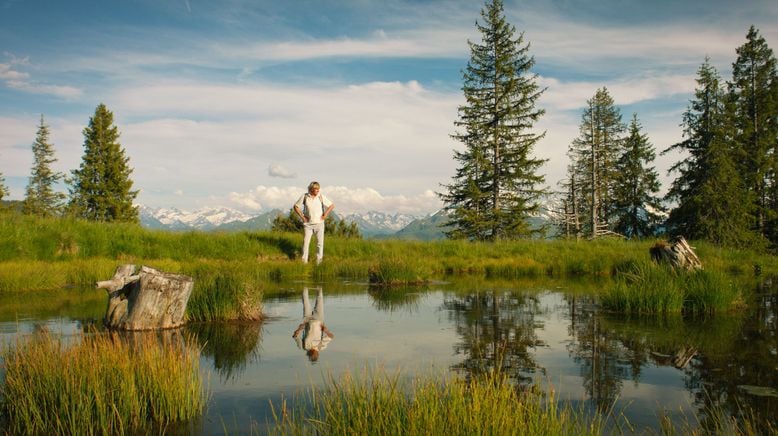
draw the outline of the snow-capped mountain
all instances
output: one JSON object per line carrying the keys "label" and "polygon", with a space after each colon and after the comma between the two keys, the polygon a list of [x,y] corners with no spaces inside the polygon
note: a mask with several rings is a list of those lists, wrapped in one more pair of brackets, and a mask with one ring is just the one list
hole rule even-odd
{"label": "snow-capped mountain", "polygon": [[341,217],[348,222],[356,222],[362,234],[367,237],[371,236],[393,234],[397,232],[419,217],[407,214],[396,213],[392,214],[374,211],[363,213],[354,213]]}
{"label": "snow-capped mountain", "polygon": [[[172,230],[222,230],[226,231],[245,230],[269,230],[276,215],[285,213],[279,210],[275,210],[251,215],[226,207],[211,207],[190,211],[181,210],[176,208],[152,208],[140,205],[139,209],[141,222],[144,227],[150,228]],[[355,213],[344,216],[337,216],[349,222],[355,222],[364,236],[389,235],[397,232],[419,217],[407,214],[394,214],[373,211],[364,213]]]}
{"label": "snow-capped mountain", "polygon": [[139,207],[141,224],[147,227],[154,228],[161,228],[175,230],[185,230],[189,229],[210,230],[225,224],[238,221],[242,222],[250,219],[254,216],[226,207],[208,207],[192,211],[186,211],[175,208],[158,208],[156,209],[144,206]]}

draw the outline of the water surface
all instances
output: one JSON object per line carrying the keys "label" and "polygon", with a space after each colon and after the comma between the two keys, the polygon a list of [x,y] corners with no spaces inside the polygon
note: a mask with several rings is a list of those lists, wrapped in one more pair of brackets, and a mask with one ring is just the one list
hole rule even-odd
{"label": "water surface", "polygon": [[[761,293],[750,310],[742,314],[704,319],[685,319],[680,316],[629,318],[600,313],[595,300],[563,283],[534,289],[504,285],[441,283],[424,288],[377,290],[360,283],[338,282],[321,284],[288,283],[264,303],[268,320],[262,324],[192,324],[172,334],[191,334],[203,349],[201,367],[209,382],[211,396],[206,416],[194,426],[197,433],[249,431],[272,419],[269,403],[292,398],[310,386],[323,384],[326,377],[378,367],[406,375],[452,372],[464,378],[500,367],[517,385],[552,387],[560,397],[588,410],[614,411],[625,416],[634,427],[658,429],[660,413],[676,421],[705,419],[704,410],[713,404],[734,412],[739,405],[752,407],[760,417],[775,423],[778,415],[778,347],[775,293]],[[28,294],[16,301],[9,297],[0,302],[0,337],[5,342],[41,329],[75,337],[85,326],[99,324],[105,306],[104,293],[80,290],[34,295],[35,305]],[[335,336],[313,362],[291,336],[303,319],[302,289],[308,288],[313,305],[320,287],[324,297],[324,322]]]}

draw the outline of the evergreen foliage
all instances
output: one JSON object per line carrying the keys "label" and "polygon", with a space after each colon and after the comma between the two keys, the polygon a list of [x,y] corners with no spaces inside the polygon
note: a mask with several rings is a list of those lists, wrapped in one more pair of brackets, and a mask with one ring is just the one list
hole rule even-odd
{"label": "evergreen foliage", "polygon": [[678,205],[670,214],[668,225],[670,233],[694,239],[706,239],[715,243],[741,245],[755,242],[755,238],[749,227],[752,215],[752,198],[735,164],[736,149],[732,147],[732,119],[727,107],[725,94],[717,71],[706,58],[699,70],[695,95],[683,117],[683,141],[673,145],[662,153],[677,149],[688,153],[687,157],[671,167],[670,171],[679,173],[667,195],[668,199],[676,201]]}
{"label": "evergreen foliage", "polygon": [[[342,219],[335,219],[331,213],[325,220],[325,225],[326,233],[332,236],[347,238],[352,238],[361,239],[362,235],[355,221],[349,223]],[[280,214],[273,220],[271,230],[275,232],[299,232],[303,231],[303,223],[292,208],[286,217]]]}
{"label": "evergreen foliage", "polygon": [[51,165],[58,160],[54,157],[54,146],[49,142],[50,129],[44,122],[44,118],[42,114],[32,149],[34,157],[31,172],[22,207],[24,213],[37,215],[43,217],[60,215],[65,199],[65,194],[54,190],[55,185],[64,178],[64,174],[52,171]]}
{"label": "evergreen foliage", "polygon": [[4,201],[6,197],[10,195],[9,189],[8,188],[5,183],[5,179],[1,171],[0,174],[0,201]]}
{"label": "evergreen foliage", "polygon": [[624,142],[623,152],[616,164],[616,183],[614,194],[616,220],[615,227],[615,232],[631,237],[644,237],[654,234],[659,217],[646,207],[649,206],[654,210],[661,210],[660,201],[657,196],[660,186],[657,173],[654,167],[649,167],[656,157],[654,149],[647,136],[642,133],[642,127],[638,121],[637,114],[634,114],[629,127],[629,135]]}
{"label": "evergreen foliage", "polygon": [[139,222],[138,210],[132,204],[139,191],[131,189],[133,183],[130,177],[132,170],[129,166],[129,159],[118,141],[119,135],[118,128],[113,125],[113,113],[102,103],[96,108],[94,116],[90,120],[89,125],[83,132],[85,139],[84,146],[85,150],[80,168],[72,171],[73,177],[71,181],[71,197],[69,205],[70,212],[78,217],[96,221],[118,221]]}
{"label": "evergreen foliage", "polygon": [[482,37],[482,43],[469,42],[471,57],[463,74],[463,90],[466,103],[458,109],[459,117],[455,124],[460,130],[451,136],[464,145],[464,151],[454,151],[454,157],[459,166],[450,184],[444,186],[445,192],[438,194],[450,212],[453,229],[446,234],[450,237],[477,240],[509,239],[529,236],[534,232],[527,223],[528,217],[539,209],[539,197],[545,192],[537,186],[544,182],[544,176],[536,174],[544,160],[532,158],[533,147],[544,134],[533,134],[531,128],[545,112],[535,107],[537,100],[544,91],[536,83],[536,75],[529,73],[535,59],[528,54],[529,44],[524,43],[522,32],[515,38],[516,28],[505,20],[502,0],[490,0],[481,11],[483,24],[475,23]]}
{"label": "evergreen foliage", "polygon": [[753,226],[760,235],[770,237],[773,243],[778,242],[778,181],[775,176],[778,171],[778,76],[774,54],[758,31],[753,26],[748,30],[746,43],[736,49],[737,59],[733,66],[733,78],[728,87],[735,122],[734,126],[734,139],[738,147],[736,159],[740,173],[744,175],[744,181],[754,201],[754,221]]}
{"label": "evergreen foliage", "polygon": [[584,232],[593,238],[613,230],[612,225],[616,218],[617,208],[615,193],[618,179],[617,175],[618,169],[616,164],[620,158],[623,147],[625,126],[622,121],[621,113],[605,87],[597,90],[593,98],[587,101],[587,106],[582,115],[579,137],[572,142],[568,153],[572,162],[569,175],[569,181],[573,181],[578,193],[575,195],[576,207],[580,214],[580,221]]}

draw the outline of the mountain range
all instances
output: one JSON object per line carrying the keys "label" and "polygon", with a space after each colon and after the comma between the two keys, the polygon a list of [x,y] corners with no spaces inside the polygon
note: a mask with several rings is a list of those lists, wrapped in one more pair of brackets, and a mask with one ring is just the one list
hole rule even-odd
{"label": "mountain range", "polygon": [[[152,208],[141,205],[139,208],[141,225],[147,228],[177,231],[199,230],[204,231],[232,231],[255,230],[269,230],[275,217],[289,213],[279,209],[275,209],[255,215],[251,215],[226,207],[209,207],[191,211],[187,211],[174,208]],[[406,228],[410,224],[428,217],[397,213],[392,214],[374,211],[363,213],[356,213],[335,217],[356,223],[364,237],[376,237],[392,235]]]}

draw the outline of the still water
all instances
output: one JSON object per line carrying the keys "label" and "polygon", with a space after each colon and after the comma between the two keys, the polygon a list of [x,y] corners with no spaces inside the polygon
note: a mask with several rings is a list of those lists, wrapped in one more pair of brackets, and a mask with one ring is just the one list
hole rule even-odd
{"label": "still water", "polygon": [[[679,422],[703,420],[706,406],[720,406],[731,413],[746,405],[775,426],[778,421],[778,300],[775,292],[760,291],[748,312],[708,319],[686,319],[679,317],[626,318],[600,312],[595,300],[563,283],[540,287],[505,285],[440,283],[416,289],[375,290],[362,283],[338,282],[320,284],[286,283],[263,302],[268,320],[261,324],[191,324],[178,332],[194,336],[202,349],[201,369],[209,379],[210,402],[205,417],[194,425],[194,432],[206,434],[262,430],[264,423],[272,420],[270,401],[277,405],[314,385],[323,385],[326,377],[378,367],[407,376],[452,372],[464,378],[499,366],[518,385],[552,387],[559,397],[587,410],[601,410],[624,416],[636,430],[659,429],[660,414]],[[6,343],[41,328],[74,337],[88,325],[99,325],[106,301],[92,291],[74,291],[63,295],[44,294],[34,298],[54,300],[34,306],[3,301],[0,311],[0,341]],[[313,311],[334,336],[315,346],[320,350],[315,361],[308,354],[304,327],[297,341],[292,335],[304,321],[303,290],[310,294],[308,316]],[[73,302],[88,296],[92,304]]]}

